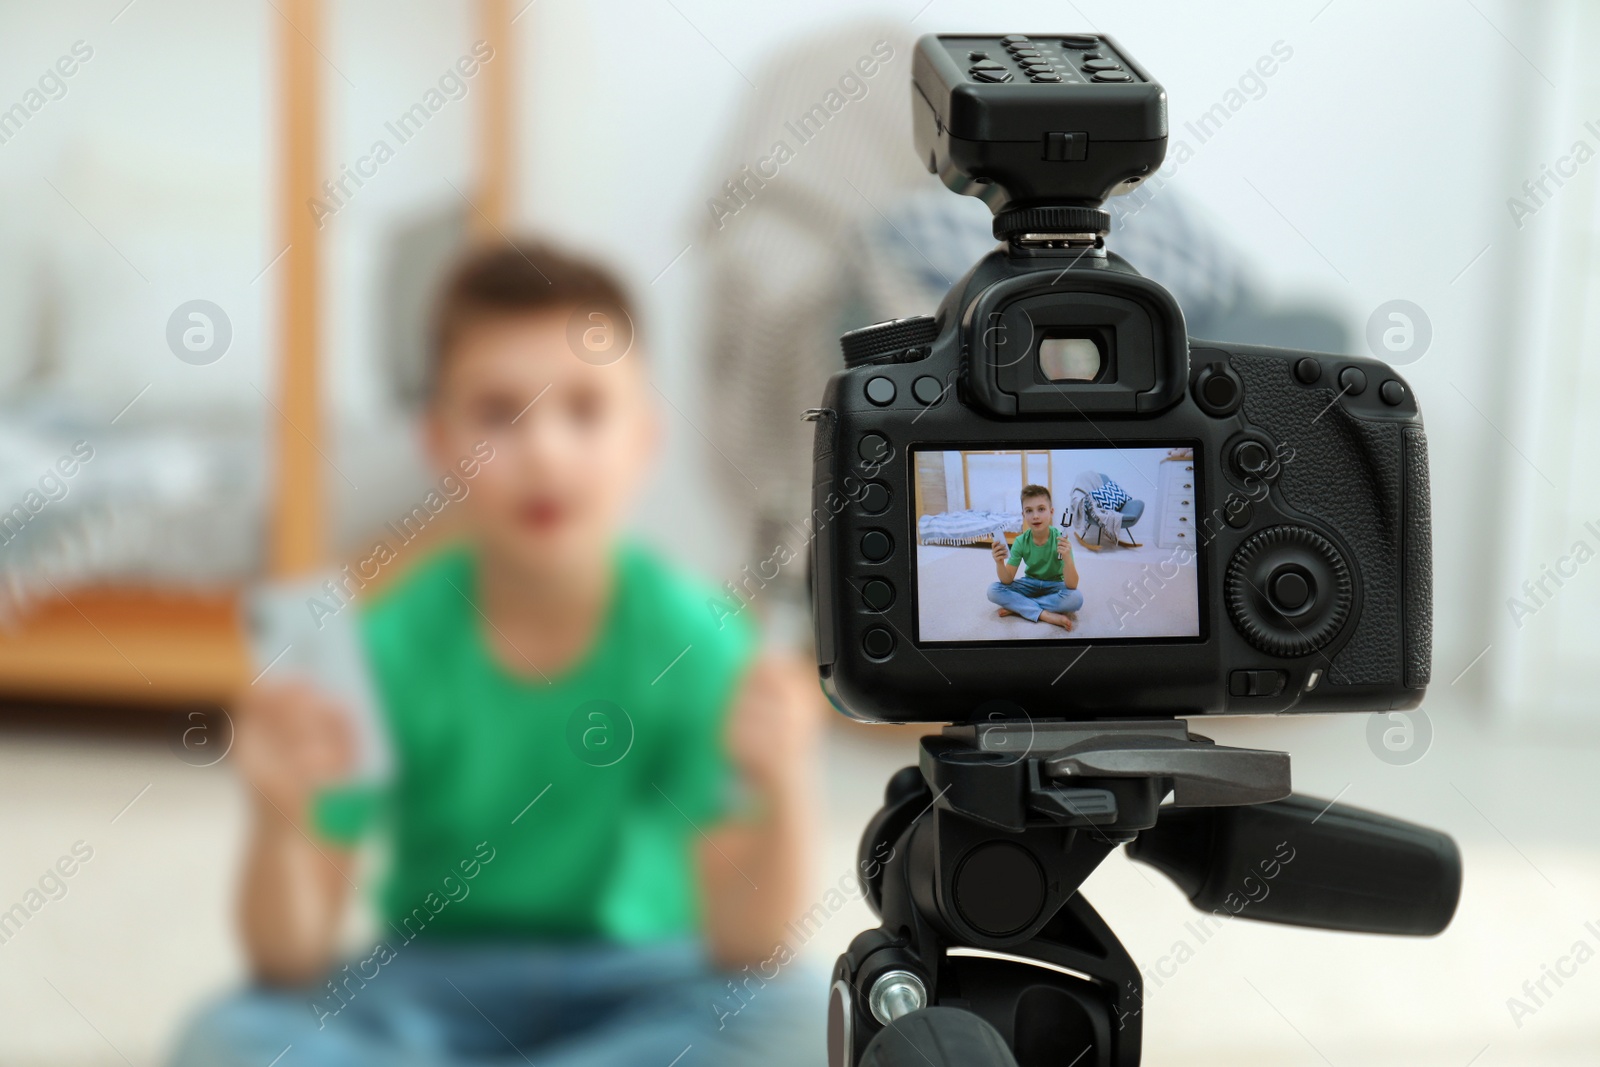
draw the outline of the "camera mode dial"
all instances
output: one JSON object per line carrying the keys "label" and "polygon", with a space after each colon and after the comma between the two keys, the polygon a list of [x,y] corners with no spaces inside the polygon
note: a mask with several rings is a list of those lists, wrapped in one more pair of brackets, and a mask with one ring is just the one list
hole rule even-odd
{"label": "camera mode dial", "polygon": [[1353,584],[1348,566],[1333,543],[1316,532],[1299,526],[1279,525],[1262,531],[1249,538],[1232,556],[1225,579],[1225,600],[1235,628],[1250,644],[1265,653],[1280,657],[1303,656],[1324,647],[1336,636],[1349,615],[1353,598]]}
{"label": "camera mode dial", "polygon": [[842,334],[840,341],[846,368],[852,368],[875,363],[908,362],[925,357],[927,347],[936,339],[938,332],[936,320],[928,315],[888,320]]}

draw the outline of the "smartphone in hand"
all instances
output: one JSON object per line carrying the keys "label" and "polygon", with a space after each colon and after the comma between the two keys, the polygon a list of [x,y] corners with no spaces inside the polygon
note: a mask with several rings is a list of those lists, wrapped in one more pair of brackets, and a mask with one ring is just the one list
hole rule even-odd
{"label": "smartphone in hand", "polygon": [[334,700],[348,717],[356,747],[354,781],[374,784],[388,780],[394,763],[388,734],[380,718],[375,689],[358,626],[358,608],[329,574],[303,579],[262,583],[251,590],[246,599],[246,620],[255,674],[252,682],[297,680],[311,684]]}

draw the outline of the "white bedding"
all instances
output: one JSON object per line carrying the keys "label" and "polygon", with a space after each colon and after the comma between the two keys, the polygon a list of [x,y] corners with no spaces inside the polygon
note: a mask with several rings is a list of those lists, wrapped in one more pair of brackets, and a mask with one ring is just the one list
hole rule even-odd
{"label": "white bedding", "polygon": [[930,545],[962,545],[990,541],[997,530],[1007,533],[1019,533],[1022,528],[1021,512],[1003,512],[980,510],[965,510],[924,515],[918,521],[919,543]]}

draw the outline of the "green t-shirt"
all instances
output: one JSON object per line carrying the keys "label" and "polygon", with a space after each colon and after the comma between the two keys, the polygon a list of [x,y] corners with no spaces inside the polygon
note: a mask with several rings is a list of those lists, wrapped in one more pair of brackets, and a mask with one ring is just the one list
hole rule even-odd
{"label": "green t-shirt", "polygon": [[712,594],[636,545],[615,548],[616,592],[597,641],[579,662],[549,680],[515,675],[493,657],[475,604],[476,565],[466,549],[447,550],[375,600],[363,614],[364,638],[395,754],[394,781],[381,797],[351,789],[330,793],[319,806],[318,828],[332,841],[350,842],[381,815],[393,852],[379,907],[391,930],[409,941],[424,925],[431,935],[646,941],[695,932],[700,920],[695,848],[700,832],[727,814],[735,785],[723,744],[724,722],[755,645],[748,625],[707,608]]}
{"label": "green t-shirt", "polygon": [[1051,524],[1047,541],[1043,545],[1035,543],[1031,529],[1025,528],[1013,543],[1007,564],[1014,567],[1020,562],[1026,562],[1026,576],[1040,580],[1049,581],[1063,581],[1063,561],[1058,556],[1058,539],[1065,533],[1059,528]]}

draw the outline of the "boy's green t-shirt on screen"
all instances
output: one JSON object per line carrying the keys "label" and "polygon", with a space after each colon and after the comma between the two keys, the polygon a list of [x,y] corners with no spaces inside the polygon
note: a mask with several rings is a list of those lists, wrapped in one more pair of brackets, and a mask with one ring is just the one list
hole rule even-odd
{"label": "boy's green t-shirt on screen", "polygon": [[454,548],[427,562],[369,605],[361,622],[378,696],[395,751],[395,779],[380,804],[362,804],[357,790],[333,791],[318,804],[318,828],[333,841],[352,842],[381,812],[391,844],[390,868],[379,906],[391,929],[408,939],[424,926],[433,934],[642,941],[694,933],[700,925],[696,847],[700,831],[726,814],[734,784],[723,741],[724,724],[755,645],[749,627],[737,617],[717,616],[707,607],[713,592],[681,576],[649,551],[632,544],[616,548],[614,598],[593,646],[573,666],[544,682],[530,667],[522,677],[498,663],[483,636],[487,624],[475,607],[476,567],[471,551]]}
{"label": "boy's green t-shirt on screen", "polygon": [[1009,566],[1016,566],[1019,561],[1026,563],[1026,576],[1040,580],[1049,581],[1062,581],[1064,573],[1063,563],[1058,554],[1058,539],[1065,534],[1059,527],[1051,524],[1047,541],[1043,545],[1035,543],[1031,529],[1025,528],[1013,543],[1007,561]]}

